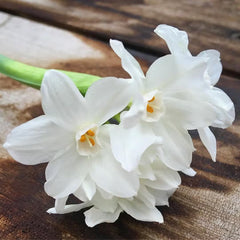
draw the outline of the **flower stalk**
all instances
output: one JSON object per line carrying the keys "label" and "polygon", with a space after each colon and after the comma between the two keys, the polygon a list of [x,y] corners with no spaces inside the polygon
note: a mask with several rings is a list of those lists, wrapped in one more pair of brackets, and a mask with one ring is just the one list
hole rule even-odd
{"label": "flower stalk", "polygon": [[[42,80],[45,73],[48,69],[41,68],[32,66],[10,59],[3,55],[0,55],[0,72],[22,83],[37,89],[40,89]],[[96,81],[100,79],[100,77],[93,75],[81,73],[59,70],[61,72],[65,74],[72,79],[74,83],[84,96],[86,92],[89,87]]]}

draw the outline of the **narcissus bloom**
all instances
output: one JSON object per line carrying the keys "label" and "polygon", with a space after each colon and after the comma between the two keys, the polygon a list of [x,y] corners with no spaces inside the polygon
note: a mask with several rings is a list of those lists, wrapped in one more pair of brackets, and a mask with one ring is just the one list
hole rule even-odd
{"label": "narcissus bloom", "polygon": [[201,127],[197,127],[200,137],[203,143],[209,152],[211,156],[214,161],[216,160],[216,141],[215,137],[209,128],[209,126],[217,127],[222,128],[226,128],[231,125],[235,118],[235,111],[233,103],[229,97],[219,88],[213,87],[218,81],[220,77],[222,70],[222,65],[220,61],[220,53],[216,50],[209,50],[203,51],[196,56],[192,56],[188,48],[188,38],[187,33],[171,26],[165,25],[160,25],[155,29],[155,33],[156,33],[165,40],[172,55],[182,57],[190,56],[193,59],[198,59],[206,62],[206,67],[203,73],[203,80],[205,83],[205,91],[201,93],[203,98],[214,108],[215,117],[208,125],[205,121],[205,125]]}
{"label": "narcissus bloom", "polygon": [[[156,60],[150,67],[145,76],[139,64],[136,60],[124,47],[120,41],[110,40],[110,45],[115,52],[121,59],[123,68],[126,70],[134,81],[135,87],[134,99],[130,110],[121,114],[121,127],[126,129],[125,133],[130,135],[127,139],[131,141],[131,131],[126,130],[130,128],[135,129],[137,124],[144,125],[145,133],[154,132],[156,136],[162,137],[163,143],[159,149],[162,153],[160,159],[169,167],[175,170],[191,173],[189,169],[192,158],[193,147],[191,138],[187,131],[188,130],[198,129],[201,139],[210,153],[213,160],[216,158],[216,139],[207,126],[228,127],[234,119],[234,108],[232,102],[222,90],[211,87],[218,79],[222,70],[218,52],[213,50],[205,51],[195,57],[191,55],[188,49],[188,40],[186,32],[180,31],[178,29],[165,25],[159,25],[154,31],[165,39],[172,54],[167,55]],[[129,154],[130,148],[123,148],[122,151],[117,152],[115,156],[126,170],[133,170],[141,159],[135,154],[132,163],[125,156]],[[113,148],[117,143],[118,133],[111,136]],[[131,143],[127,140],[123,142],[126,146]],[[123,130],[118,132],[122,134]]]}
{"label": "narcissus bloom", "polygon": [[[95,190],[93,195],[86,196],[83,190],[84,186],[82,186],[73,194],[78,198],[85,203],[66,205],[67,198],[55,200],[55,207],[48,210],[49,213],[67,213],[77,211],[91,206],[93,207],[84,212],[86,224],[91,227],[103,222],[115,222],[118,218],[121,212],[124,211],[136,219],[143,221],[150,221],[162,223],[163,219],[162,214],[155,206],[168,205],[168,199],[180,184],[181,180],[179,174],[175,171],[168,168],[163,164],[158,161],[155,161],[156,155],[156,151],[151,147],[145,152],[146,156],[143,156],[144,159],[138,167],[138,171],[140,182],[140,187],[136,195],[130,198],[121,198],[105,192],[105,191],[99,188]],[[152,151],[151,160],[148,156],[147,151]]]}
{"label": "narcissus bloom", "polygon": [[[135,172],[130,173],[123,170],[120,165],[115,159],[110,148],[109,131],[114,131],[113,126],[107,124],[102,126],[105,122],[118,113],[127,105],[131,97],[131,93],[128,89],[130,84],[128,80],[119,79],[111,77],[102,79],[93,84],[88,90],[85,97],[82,96],[72,81],[65,74],[52,70],[45,74],[41,88],[42,101],[42,105],[45,115],[36,118],[16,128],[10,133],[4,146],[15,160],[28,165],[49,162],[46,169],[46,176],[45,191],[51,196],[57,199],[63,198],[76,191],[82,185],[83,181],[94,187],[95,185],[109,193],[119,197],[132,197],[137,193],[139,186],[139,179]],[[85,181],[89,178],[89,182]],[[86,192],[87,195],[91,193]]]}

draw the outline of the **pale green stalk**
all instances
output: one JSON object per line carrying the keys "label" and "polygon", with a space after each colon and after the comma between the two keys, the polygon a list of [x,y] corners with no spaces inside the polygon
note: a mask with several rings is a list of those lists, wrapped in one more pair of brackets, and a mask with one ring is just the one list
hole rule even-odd
{"label": "pale green stalk", "polygon": [[[0,72],[20,82],[35,88],[40,89],[41,84],[43,77],[45,73],[48,69],[41,68],[35,67],[18,62],[8,58],[2,55],[0,55]],[[86,92],[89,86],[94,82],[100,79],[98,76],[81,73],[67,71],[59,70],[60,71],[64,73],[71,78],[81,93],[85,95]]]}
{"label": "pale green stalk", "polygon": [[[42,80],[45,73],[48,69],[40,68],[21,63],[22,62],[15,61],[0,54],[0,72],[10,77],[15,80],[32,87],[38,89],[40,89]],[[82,94],[85,95],[85,94],[87,90],[91,85],[91,84],[100,79],[98,76],[81,73],[59,70],[65,74],[70,77]],[[118,122],[120,122],[120,114],[119,114],[114,117],[114,119]]]}

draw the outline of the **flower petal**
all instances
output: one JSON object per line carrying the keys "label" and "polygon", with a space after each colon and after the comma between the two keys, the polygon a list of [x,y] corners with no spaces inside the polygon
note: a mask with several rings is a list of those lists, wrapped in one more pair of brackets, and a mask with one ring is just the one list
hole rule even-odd
{"label": "flower petal", "polygon": [[98,186],[107,192],[119,197],[127,198],[136,195],[139,187],[139,181],[136,173],[132,172],[131,173],[124,171],[119,163],[115,160],[113,155],[111,153],[111,149],[102,151],[94,161],[91,169],[90,174],[92,178]]}
{"label": "flower petal", "polygon": [[55,202],[55,209],[56,213],[64,213],[64,209],[66,204],[66,202],[68,198],[68,196],[65,196],[67,197],[56,199]]}
{"label": "flower petal", "polygon": [[64,74],[55,70],[50,70],[45,73],[42,83],[41,87],[42,101],[42,106],[44,111],[47,116],[51,117],[52,120],[58,124],[70,130],[76,129],[81,123],[81,121],[85,120],[84,117],[86,115],[86,111],[85,100],[77,88],[74,84],[73,81]]}
{"label": "flower petal", "polygon": [[101,210],[94,207],[92,207],[92,208],[84,212],[85,217],[85,221],[88,227],[93,227],[96,225],[104,222],[111,223],[115,222],[118,218],[121,212],[121,209],[119,208],[113,213],[101,211]]}
{"label": "flower petal", "polygon": [[140,123],[130,129],[125,129],[121,124],[117,126],[110,132],[111,144],[113,154],[117,161],[121,163],[122,167],[127,171],[131,171],[137,168],[140,161],[142,155],[148,147],[154,144],[161,144],[162,140],[161,138],[156,136],[151,129],[145,123]]}
{"label": "flower petal", "polygon": [[154,31],[155,33],[166,41],[166,45],[167,44],[169,49],[172,54],[176,54],[191,55],[191,54],[188,49],[188,37],[187,33],[169,25],[161,24],[162,25],[158,25]]}
{"label": "flower petal", "polygon": [[195,170],[191,168],[188,168],[181,171],[184,173],[184,174],[192,177],[196,175],[196,171]]}
{"label": "flower petal", "polygon": [[126,79],[120,79],[112,77],[107,77],[109,78],[104,78],[92,84],[89,88],[87,92],[85,97],[87,104],[89,110],[90,120],[93,120],[100,125],[105,122],[125,108],[130,101],[132,96],[132,92],[131,81]]}
{"label": "flower petal", "polygon": [[75,196],[80,200],[84,202],[89,201],[88,196],[87,198],[86,193],[83,189],[81,185],[74,193],[73,192],[74,196]]}
{"label": "flower petal", "polygon": [[131,106],[129,111],[125,111],[121,113],[121,124],[122,124],[124,128],[130,128],[135,126],[140,121],[145,110],[144,101],[144,99],[142,95],[140,94],[136,94],[133,98],[133,102]]}
{"label": "flower petal", "polygon": [[138,193],[138,199],[142,201],[146,206],[150,207],[150,208],[155,206],[156,204],[155,198],[154,197],[148,190],[144,185],[141,185],[141,187]]}
{"label": "flower petal", "polygon": [[55,198],[63,198],[75,192],[79,187],[82,183],[88,173],[90,163],[88,157],[83,157],[78,154],[76,150],[75,145],[73,145],[61,153],[56,156],[52,161],[50,161],[46,169],[46,182],[44,186],[47,194]]}
{"label": "flower petal", "polygon": [[[177,79],[180,74],[179,71],[181,71],[181,68],[179,68],[174,55],[167,55],[157,59],[157,60],[152,63],[148,70],[146,74],[146,78],[147,80],[145,84],[148,91],[151,91],[157,89],[162,89],[176,79]],[[174,71],[171,70],[174,69]]]}
{"label": "flower petal", "polygon": [[147,163],[149,164],[140,165],[142,164],[139,165],[139,170],[141,179],[144,179],[155,180],[156,178],[154,174],[154,170],[152,169],[151,164]]}
{"label": "flower petal", "polygon": [[176,125],[170,123],[162,122],[160,124],[156,124],[154,127],[154,131],[163,138],[163,143],[159,149],[161,161],[167,166],[172,169],[178,171],[185,170],[183,169],[189,168],[192,160],[192,153],[194,149],[191,138],[187,131],[182,129]]}
{"label": "flower petal", "polygon": [[90,177],[88,177],[83,181],[82,186],[82,187],[89,201],[90,200],[91,200],[94,195],[96,192],[96,186],[95,184]]}
{"label": "flower petal", "polygon": [[212,124],[216,118],[217,114],[214,107],[209,100],[207,95],[200,91],[198,92],[194,91],[181,91],[183,92],[174,93],[174,95],[172,96],[165,97],[164,102],[166,108],[165,115],[166,119],[171,122],[176,122],[176,117],[177,115],[177,124],[185,129],[190,130],[201,128]]}
{"label": "flower petal", "polygon": [[196,56],[201,57],[207,58],[207,73],[206,78],[208,82],[212,85],[215,85],[218,81],[220,77],[222,70],[222,65],[220,61],[220,55],[219,51],[215,50],[205,50],[207,51],[203,51]]}
{"label": "flower petal", "polygon": [[202,128],[198,129],[198,132],[201,140],[204,145],[207,149],[211,157],[214,162],[216,161],[216,139],[214,135],[209,128],[210,127],[204,127],[206,128]]}
{"label": "flower petal", "polygon": [[225,128],[229,127],[231,125],[235,118],[235,110],[234,105],[232,101],[227,95],[227,94],[222,91],[221,89],[217,88],[212,88],[210,91],[210,96],[212,104],[216,107],[217,115],[215,121],[210,125],[216,127]]}
{"label": "flower petal", "polygon": [[[64,214],[73,212],[77,212],[83,209],[91,206],[92,204],[90,202],[86,202],[84,203],[79,204],[75,204],[65,205],[65,206],[63,210],[61,210],[60,214]],[[51,208],[46,211],[50,214],[58,214],[59,212],[58,213],[55,207],[53,208]]]}
{"label": "flower petal", "polygon": [[56,152],[68,146],[71,142],[72,134],[68,132],[61,128],[51,121],[48,117],[44,116],[40,116],[32,120],[17,127],[9,134],[5,143],[3,146],[7,149],[9,153],[15,160],[19,162],[28,165],[32,165],[47,162],[52,159]]}
{"label": "flower petal", "polygon": [[154,207],[151,207],[147,206],[142,202],[137,199],[132,200],[134,201],[123,200],[119,200],[119,203],[123,210],[133,217],[134,218],[138,220],[145,221],[151,221],[156,222],[163,223],[163,219],[162,215],[158,209]]}
{"label": "flower petal", "polygon": [[157,180],[152,181],[147,179],[144,179],[142,182],[148,187],[160,190],[169,190],[175,188],[176,188],[181,184],[181,180],[180,176],[177,172],[166,167],[162,167],[162,170],[158,172],[156,179]]}
{"label": "flower petal", "polygon": [[[109,200],[109,198],[104,198],[98,190],[94,196],[91,201],[96,208],[100,209],[105,212],[109,212],[114,213],[116,210],[118,206],[117,202],[115,197],[112,196]],[[98,189],[99,191],[99,188]]]}
{"label": "flower petal", "polygon": [[157,89],[162,92],[165,96],[166,92],[170,92],[189,89],[209,88],[209,84],[204,81],[204,74],[207,68],[207,64],[204,58],[193,57],[184,55],[185,56],[173,55],[167,55],[157,59],[150,67],[147,72],[146,76],[146,80],[145,87],[147,91],[151,91]]}
{"label": "flower petal", "polygon": [[155,198],[157,207],[158,206],[165,206],[163,205],[169,206],[169,202],[168,200],[171,195],[176,191],[176,188],[175,188],[168,190],[157,190],[152,188],[148,188],[148,190]]}
{"label": "flower petal", "polygon": [[136,60],[124,47],[121,41],[111,39],[110,41],[110,45],[115,53],[118,55],[121,60],[123,69],[127,72],[128,72],[132,79],[137,82],[139,88],[141,88],[143,83],[143,81],[145,78],[144,74],[139,64]]}

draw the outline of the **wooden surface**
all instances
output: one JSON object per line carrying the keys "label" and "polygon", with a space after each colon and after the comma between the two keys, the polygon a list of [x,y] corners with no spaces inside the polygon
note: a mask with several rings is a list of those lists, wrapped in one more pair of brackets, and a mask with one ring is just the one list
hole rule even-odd
{"label": "wooden surface", "polygon": [[[240,239],[240,134],[240,98],[239,59],[239,40],[223,34],[225,30],[230,33],[239,31],[237,20],[239,1],[220,1],[211,1],[212,5],[216,4],[217,8],[206,7],[204,16],[200,14],[202,7],[207,5],[207,1],[198,1],[199,7],[191,1],[159,1],[164,5],[160,8],[152,8],[156,2],[149,0],[147,5],[140,1],[130,1],[129,8],[125,4],[116,3],[120,7],[112,7],[109,1],[84,1],[52,1],[28,0],[8,1],[0,0],[0,7],[11,14],[0,12],[0,53],[20,61],[38,66],[50,68],[59,68],[104,76],[110,76],[127,77],[126,73],[121,68],[120,61],[111,50],[107,43],[97,40],[101,34],[101,39],[106,39],[110,36],[126,39],[132,48],[133,55],[138,56],[145,70],[156,57],[149,54],[156,49],[158,54],[162,53],[166,50],[161,45],[162,41],[152,35],[151,29],[163,19],[165,23],[172,24],[189,31],[192,49],[197,52],[209,48],[217,48],[221,51],[225,64],[225,73],[221,78],[219,86],[227,92],[235,104],[237,113],[236,121],[233,126],[226,130],[214,129],[218,142],[218,151],[216,164],[211,161],[207,152],[193,132],[195,146],[198,150],[193,157],[193,168],[197,171],[197,175],[193,178],[182,175],[183,181],[180,187],[170,200],[170,207],[160,207],[165,219],[164,224],[138,222],[126,214],[122,214],[117,222],[113,224],[102,224],[93,228],[88,228],[85,224],[82,212],[65,215],[50,215],[46,213],[46,209],[53,206],[53,200],[45,194],[43,189],[45,164],[34,166],[26,166],[19,164],[12,159],[4,149],[0,146],[0,239],[157,239]],[[42,114],[39,91],[22,85],[0,74],[0,144],[4,142],[9,131],[16,126]],[[156,23],[156,14],[164,13]],[[201,37],[196,23],[200,23]],[[150,9],[149,12],[139,10],[141,5],[142,9]],[[92,39],[83,30],[91,33]],[[44,24],[40,22],[40,18],[48,23]],[[170,14],[176,15],[176,19],[172,18]],[[28,20],[29,16],[36,20]],[[222,28],[223,32],[217,30]]]}
{"label": "wooden surface", "polygon": [[125,41],[129,45],[147,52],[160,55],[168,51],[164,43],[153,31],[156,26],[161,23],[166,23],[181,28],[188,32],[191,40],[190,48],[195,55],[204,49],[214,48],[221,51],[223,64],[228,71],[232,71],[240,73],[239,61],[235,61],[240,58],[240,0],[203,0],[199,1],[187,0],[170,1],[162,0],[132,0],[128,1],[116,0],[106,0],[102,1],[96,0],[7,0],[0,0],[0,9],[5,10],[28,17],[60,25],[62,27],[70,28],[75,31],[86,33],[99,38],[106,40],[110,37]]}

